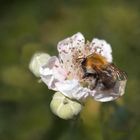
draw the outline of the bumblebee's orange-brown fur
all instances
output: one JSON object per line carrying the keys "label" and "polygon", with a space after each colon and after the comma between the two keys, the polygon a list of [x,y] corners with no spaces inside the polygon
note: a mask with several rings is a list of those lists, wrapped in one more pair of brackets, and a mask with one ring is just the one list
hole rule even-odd
{"label": "bumblebee's orange-brown fur", "polygon": [[93,68],[94,70],[94,68],[98,69],[102,69],[106,67],[108,65],[108,61],[107,63],[106,58],[98,54],[94,53],[92,54],[88,56],[87,55],[86,62],[86,67],[89,68]]}

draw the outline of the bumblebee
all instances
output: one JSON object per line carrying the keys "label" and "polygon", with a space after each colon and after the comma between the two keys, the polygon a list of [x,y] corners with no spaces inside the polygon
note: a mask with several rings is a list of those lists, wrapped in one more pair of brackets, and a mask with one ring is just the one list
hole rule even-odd
{"label": "bumblebee", "polygon": [[[83,79],[94,77],[93,78],[97,80],[92,88],[96,88],[97,85],[102,85],[102,89],[104,89],[106,90],[114,88],[117,82],[118,83],[120,81],[127,81],[127,76],[125,72],[121,70],[115,65],[112,63],[107,62],[106,58],[102,56],[101,55],[96,53],[92,53],[92,54],[86,57],[87,58],[82,58],[81,65],[84,74],[83,75]],[[125,86],[124,87],[125,89]]]}

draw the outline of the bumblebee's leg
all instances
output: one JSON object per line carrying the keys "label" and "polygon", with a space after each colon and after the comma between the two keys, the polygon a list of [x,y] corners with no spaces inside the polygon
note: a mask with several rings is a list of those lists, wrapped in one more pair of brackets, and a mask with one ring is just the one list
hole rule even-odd
{"label": "bumblebee's leg", "polygon": [[90,76],[89,75],[88,73],[84,73],[84,75],[82,77],[83,79]]}
{"label": "bumblebee's leg", "polygon": [[95,84],[95,89],[96,87],[99,82],[99,75],[97,73],[95,76],[96,81]]}
{"label": "bumblebee's leg", "polygon": [[85,72],[82,78],[85,79],[83,78],[90,77],[97,78],[98,77],[96,73],[87,73]]}
{"label": "bumblebee's leg", "polygon": [[91,84],[89,88],[92,90],[96,88],[96,87],[99,82],[99,78],[98,74],[92,74],[93,80],[95,82],[91,83]]}

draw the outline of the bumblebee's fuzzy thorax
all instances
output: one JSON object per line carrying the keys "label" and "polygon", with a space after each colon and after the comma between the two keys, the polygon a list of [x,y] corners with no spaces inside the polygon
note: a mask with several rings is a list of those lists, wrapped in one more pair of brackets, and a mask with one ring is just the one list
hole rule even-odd
{"label": "bumblebee's fuzzy thorax", "polygon": [[107,67],[108,63],[106,60],[106,58],[98,54],[94,53],[90,55],[83,59],[82,63],[81,64],[83,69],[85,73],[95,73],[97,68],[97,70],[104,69]]}
{"label": "bumblebee's fuzzy thorax", "polygon": [[99,54],[95,53],[92,54],[86,57],[87,65],[92,65],[101,66],[101,67],[108,64],[107,60],[106,59],[106,58]]}

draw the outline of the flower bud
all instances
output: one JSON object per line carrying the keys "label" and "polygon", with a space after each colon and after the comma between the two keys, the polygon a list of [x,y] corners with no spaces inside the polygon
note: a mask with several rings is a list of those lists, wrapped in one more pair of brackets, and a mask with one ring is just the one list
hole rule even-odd
{"label": "flower bud", "polygon": [[52,100],[50,104],[51,109],[54,114],[63,119],[71,119],[75,116],[78,115],[78,114],[81,110],[82,109],[82,105],[78,102],[71,100],[59,92],[56,92],[54,95]]}
{"label": "flower bud", "polygon": [[30,62],[29,67],[30,71],[37,77],[40,77],[40,72],[39,71],[41,66],[45,65],[48,61],[50,57],[50,55],[46,53],[37,53],[35,54],[34,54]]}

